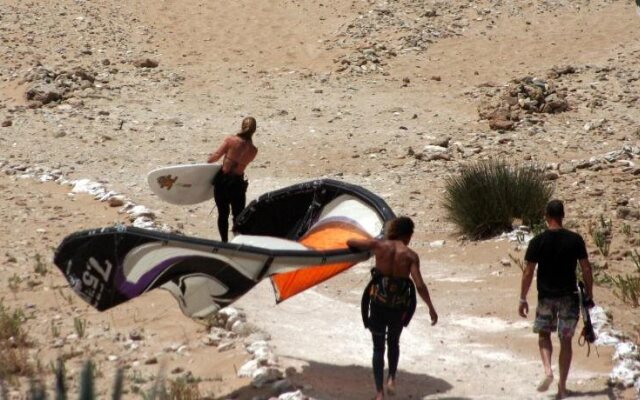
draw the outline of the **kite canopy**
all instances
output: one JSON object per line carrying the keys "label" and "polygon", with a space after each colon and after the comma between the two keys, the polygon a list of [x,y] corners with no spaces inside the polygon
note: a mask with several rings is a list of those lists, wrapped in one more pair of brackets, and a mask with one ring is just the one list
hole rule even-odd
{"label": "kite canopy", "polygon": [[352,238],[375,237],[381,233],[384,222],[395,216],[388,205],[376,195],[358,186],[332,180],[317,180],[292,186],[262,195],[248,205],[238,218],[236,225],[237,234],[231,242],[227,243],[130,227],[119,226],[78,232],[66,237],[56,251],[54,262],[65,275],[70,284],[79,295],[99,310],[106,310],[158,287],[168,290],[176,297],[183,312],[192,317],[204,317],[234,302],[267,276],[271,279],[278,303],[333,276],[368,258],[371,254],[348,249],[345,242]]}

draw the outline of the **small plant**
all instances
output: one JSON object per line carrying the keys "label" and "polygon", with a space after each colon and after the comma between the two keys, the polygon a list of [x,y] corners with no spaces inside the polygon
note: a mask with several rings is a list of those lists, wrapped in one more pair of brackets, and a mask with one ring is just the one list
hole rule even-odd
{"label": "small plant", "polygon": [[545,206],[554,190],[545,179],[544,172],[532,166],[511,167],[502,161],[487,161],[463,167],[458,175],[447,177],[443,204],[448,214],[448,218],[458,226],[461,231],[473,239],[480,239],[511,230],[514,218],[521,219],[523,223],[532,227],[541,222]]}
{"label": "small plant", "polygon": [[631,232],[631,227],[629,224],[625,223],[624,223],[622,227],[622,232],[625,236],[625,237],[629,238],[631,236],[632,230]]}
{"label": "small plant", "polygon": [[57,361],[57,365],[55,369],[55,389],[56,393],[55,400],[66,400],[67,396],[66,395],[67,392],[66,387],[66,370],[63,358],[62,360],[60,357]]}
{"label": "small plant", "polygon": [[28,397],[29,400],[44,400],[47,398],[45,386],[38,380],[31,378],[30,381],[30,385]]}
{"label": "small plant", "polygon": [[612,227],[612,220],[605,220],[604,216],[600,215],[598,222],[594,225],[590,226],[590,234],[595,244],[602,256],[606,258],[609,254],[610,246],[613,234]]}
{"label": "small plant", "polygon": [[640,255],[638,252],[638,250],[634,249],[630,256],[635,266],[636,270],[636,272],[640,274]]}
{"label": "small plant", "polygon": [[509,253],[509,258],[519,267],[522,272],[524,272],[525,266],[524,260],[521,258],[515,256],[511,253]]}
{"label": "small plant", "polygon": [[117,400],[121,399],[123,394],[124,378],[124,373],[122,369],[118,368],[114,382],[113,390],[112,395],[112,400]]}
{"label": "small plant", "polygon": [[58,293],[69,305],[73,304],[73,296],[69,295],[65,295],[65,293],[62,289],[58,289]]}
{"label": "small plant", "polygon": [[26,333],[23,326],[25,317],[21,310],[16,310],[10,311],[4,306],[3,299],[0,298],[0,380],[9,380],[16,376],[30,376],[34,373],[34,369],[29,360],[26,348],[29,345]]}
{"label": "small plant", "polygon": [[2,297],[0,300],[0,342],[10,341],[15,346],[27,346],[26,333],[24,332],[23,325],[25,318],[24,313],[20,310],[9,311],[4,305]]}
{"label": "small plant", "polygon": [[186,377],[181,377],[174,380],[169,381],[169,399],[176,400],[196,400],[200,398],[200,394],[197,382],[190,382]]}
{"label": "small plant", "polygon": [[620,275],[611,278],[614,289],[613,290],[614,294],[624,302],[636,307],[640,306],[640,276],[632,276],[628,274]]}
{"label": "small plant", "polygon": [[51,322],[51,331],[52,335],[54,338],[58,338],[60,335],[60,329],[57,325],[53,319]]}
{"label": "small plant", "polygon": [[[601,265],[595,261],[591,263],[593,274],[593,278],[595,283],[600,286],[610,286],[612,283],[611,276],[605,271],[609,268],[607,264]],[[578,268],[577,271],[581,272],[581,268]]]}
{"label": "small plant", "polygon": [[47,275],[48,271],[47,265],[43,261],[41,255],[37,252],[35,256],[35,261],[34,272],[39,275],[43,276]]}
{"label": "small plant", "polygon": [[86,332],[87,321],[84,319],[78,317],[74,317],[74,325],[75,331],[79,338],[83,338]]}
{"label": "small plant", "polygon": [[545,222],[541,221],[538,223],[533,224],[532,229],[532,234],[535,236],[541,233],[546,229],[546,225]]}
{"label": "small plant", "polygon": [[[164,374],[163,370],[161,369],[159,374],[155,378],[153,386],[150,388],[148,392],[141,392],[141,396],[142,396],[144,400],[169,400],[169,395],[166,390]],[[139,392],[139,387],[134,385],[134,388],[138,388]]]}
{"label": "small plant", "polygon": [[131,380],[134,384],[138,384],[138,385],[146,383],[147,381],[139,370],[133,370]]}
{"label": "small plant", "polygon": [[84,366],[81,373],[80,390],[79,400],[94,400],[95,398],[94,368],[92,361],[87,361]]}
{"label": "small plant", "polygon": [[14,273],[11,277],[8,278],[8,285],[11,291],[15,294],[19,290],[22,280],[18,275]]}

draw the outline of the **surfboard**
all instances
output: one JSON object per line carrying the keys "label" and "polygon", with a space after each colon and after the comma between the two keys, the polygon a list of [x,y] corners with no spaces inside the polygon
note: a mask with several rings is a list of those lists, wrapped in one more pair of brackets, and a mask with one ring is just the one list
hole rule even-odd
{"label": "surfboard", "polygon": [[189,164],[170,166],[157,169],[150,172],[147,177],[148,184],[153,193],[157,195],[162,200],[172,204],[181,205],[192,205],[212,199],[214,195],[212,181],[221,168],[220,164],[201,163],[203,164]]}

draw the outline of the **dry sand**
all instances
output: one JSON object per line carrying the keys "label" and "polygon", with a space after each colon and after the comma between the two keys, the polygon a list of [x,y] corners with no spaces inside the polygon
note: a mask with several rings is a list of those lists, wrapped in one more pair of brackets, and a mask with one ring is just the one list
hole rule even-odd
{"label": "dry sand", "polygon": [[[440,202],[445,178],[467,162],[500,157],[516,162],[534,161],[557,172],[556,196],[567,200],[568,225],[586,236],[593,261],[609,264],[609,273],[631,273],[634,268],[627,251],[640,247],[638,154],[630,150],[612,162],[590,163],[611,152],[640,146],[639,20],[630,1],[561,1],[530,3],[516,0],[442,3],[425,1],[372,2],[251,1],[221,4],[201,1],[32,1],[0,1],[0,123],[0,167],[11,174],[1,175],[0,292],[5,306],[24,310],[33,344],[29,356],[40,361],[46,381],[52,381],[49,363],[63,355],[72,375],[89,356],[98,362],[100,392],[107,394],[116,366],[126,366],[127,397],[136,398],[134,386],[147,389],[162,369],[170,379],[190,373],[200,379],[200,392],[218,399],[269,396],[269,389],[256,390],[234,373],[248,358],[241,341],[225,352],[203,343],[207,329],[183,316],[167,292],[151,293],[109,312],[98,313],[74,296],[50,261],[56,244],[73,231],[131,221],[125,215],[84,195],[68,195],[69,187],[19,177],[24,166],[58,171],[68,179],[90,178],[154,210],[161,222],[194,236],[217,238],[210,203],[181,208],[160,202],[145,186],[146,172],[159,166],[202,161],[246,114],[257,117],[259,157],[249,169],[249,198],[286,185],[319,177],[330,177],[362,185],[384,197],[398,214],[410,214],[419,225],[414,242],[441,318],[432,328],[422,306],[402,338],[398,399],[547,399],[534,391],[542,372],[530,324],[516,316],[520,268],[500,264],[510,253],[522,258],[517,242],[501,240],[466,243],[446,219]],[[315,398],[354,400],[371,397],[370,339],[359,320],[359,296],[370,266],[365,264],[276,307],[267,284],[261,285],[238,302],[251,321],[272,336],[272,342],[293,383]],[[508,81],[530,75],[545,78],[552,66],[571,64],[577,72],[554,79],[566,93],[571,109],[565,113],[528,116],[512,131],[494,131],[477,115],[480,104],[499,97]],[[613,364],[611,347],[599,347],[599,358],[577,345],[569,383],[582,399],[635,398],[636,393],[608,387],[606,381]],[[94,77],[93,83],[69,73],[63,100],[31,109],[25,91],[78,66]],[[597,287],[595,300],[613,314],[614,327],[638,340],[638,312],[615,297],[609,288]],[[587,228],[602,216],[613,220],[612,252],[607,261],[598,253]],[[342,61],[372,48],[382,69],[341,69]],[[449,137],[448,160],[427,161],[415,156],[425,145]],[[136,68],[132,61],[143,58],[158,60],[158,68]],[[74,319],[87,320],[86,336],[75,338]],[[13,397],[25,392],[25,379],[12,385]],[[39,256],[49,269],[45,276],[34,271]],[[128,339],[132,331],[143,332],[143,340]],[[446,241],[442,248],[429,247],[436,240]]]}

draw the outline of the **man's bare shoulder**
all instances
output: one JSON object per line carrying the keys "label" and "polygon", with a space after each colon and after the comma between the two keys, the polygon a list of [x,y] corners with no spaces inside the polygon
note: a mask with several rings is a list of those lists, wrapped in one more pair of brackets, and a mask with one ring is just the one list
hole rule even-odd
{"label": "man's bare shoulder", "polygon": [[419,261],[419,257],[417,253],[412,249],[408,247],[406,247],[407,251],[407,256],[413,261]]}

